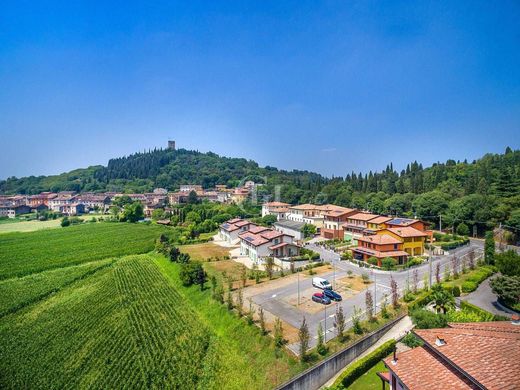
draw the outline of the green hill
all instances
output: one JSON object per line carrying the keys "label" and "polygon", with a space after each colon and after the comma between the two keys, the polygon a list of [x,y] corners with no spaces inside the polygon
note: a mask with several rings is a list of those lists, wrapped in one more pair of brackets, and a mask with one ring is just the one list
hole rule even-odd
{"label": "green hill", "polygon": [[211,153],[183,150],[155,150],[110,160],[107,166],[97,166],[53,176],[14,178],[0,181],[0,193],[34,193],[59,190],[146,192],[156,187],[174,189],[185,183],[199,184],[208,189],[217,184],[225,184],[232,188],[249,179],[265,184],[259,191],[259,200],[272,199],[276,186],[280,186],[281,200],[291,203],[334,203],[340,205],[367,209],[377,213],[417,216],[437,224],[441,213],[446,226],[457,225],[463,222],[470,227],[475,226],[481,231],[499,223],[520,229],[520,151],[507,148],[504,154],[488,154],[472,162],[450,160],[427,167],[415,161],[398,173],[390,163],[382,172],[356,173],[352,172],[343,177],[329,178],[307,171],[287,171],[267,166],[261,168],[256,162],[240,158],[228,158]]}

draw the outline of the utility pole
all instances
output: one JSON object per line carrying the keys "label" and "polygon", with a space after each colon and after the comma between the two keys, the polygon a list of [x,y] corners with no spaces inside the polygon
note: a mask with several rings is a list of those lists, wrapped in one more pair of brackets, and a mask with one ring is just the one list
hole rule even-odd
{"label": "utility pole", "polygon": [[300,295],[299,280],[299,270],[298,268],[297,275],[297,281],[298,297],[298,307],[300,304]]}
{"label": "utility pole", "polygon": [[442,216],[440,213],[439,218],[439,230],[442,234]]}
{"label": "utility pole", "polygon": [[374,280],[374,300],[375,304],[374,313],[375,315],[377,312],[377,288],[376,275],[375,270],[373,270]]}
{"label": "utility pole", "polygon": [[324,316],[325,314],[324,323],[324,342],[326,343],[327,339],[326,341],[327,333],[326,335],[327,331],[327,327],[326,323],[327,315],[326,307],[325,305]]}
{"label": "utility pole", "polygon": [[429,252],[429,287],[431,290],[432,284],[432,263],[433,259],[432,255],[433,247],[433,236],[434,235],[430,236],[430,248],[428,254]]}

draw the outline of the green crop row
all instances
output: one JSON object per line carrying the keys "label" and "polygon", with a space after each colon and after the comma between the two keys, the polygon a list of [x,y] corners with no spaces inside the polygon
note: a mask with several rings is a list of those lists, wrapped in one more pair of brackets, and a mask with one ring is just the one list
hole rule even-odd
{"label": "green crop row", "polygon": [[219,360],[216,340],[178,293],[167,281],[149,255],[126,257],[82,280],[35,304],[3,317],[0,321],[0,389],[39,388],[210,388],[216,385],[213,375],[218,371]]}
{"label": "green crop row", "polygon": [[52,229],[26,233],[10,233],[0,235],[0,280],[14,277],[18,277],[41,271],[89,262],[111,257],[119,257],[131,254],[145,253],[153,250],[155,239],[163,232],[168,232],[166,227],[155,225],[112,223],[97,223],[70,227],[66,229]]}

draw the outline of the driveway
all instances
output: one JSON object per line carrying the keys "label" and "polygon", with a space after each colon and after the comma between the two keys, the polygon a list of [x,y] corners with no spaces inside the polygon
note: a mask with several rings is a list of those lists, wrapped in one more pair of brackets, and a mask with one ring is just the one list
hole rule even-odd
{"label": "driveway", "polygon": [[497,295],[493,292],[489,281],[493,279],[493,276],[481,283],[477,289],[473,292],[469,294],[462,298],[463,300],[475,305],[493,314],[498,315],[504,316],[510,318],[515,312],[499,304],[497,300]]}

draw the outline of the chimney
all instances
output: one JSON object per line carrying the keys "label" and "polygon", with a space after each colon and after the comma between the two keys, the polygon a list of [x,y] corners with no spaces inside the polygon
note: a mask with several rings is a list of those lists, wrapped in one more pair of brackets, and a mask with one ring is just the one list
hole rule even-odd
{"label": "chimney", "polygon": [[394,346],[393,353],[393,358],[391,362],[394,365],[396,365],[398,360],[397,355],[397,348],[398,347]]}

